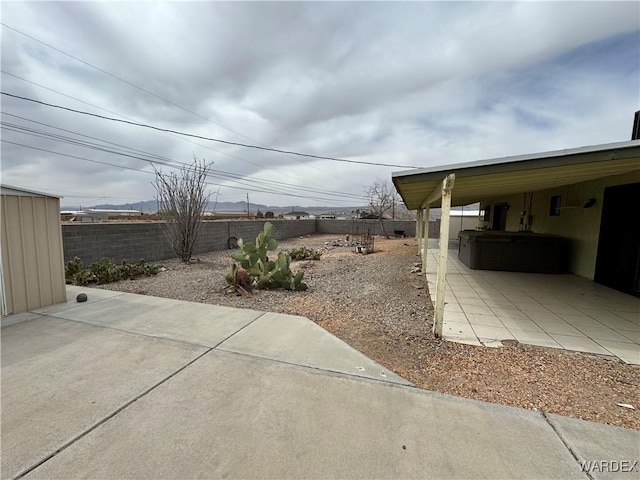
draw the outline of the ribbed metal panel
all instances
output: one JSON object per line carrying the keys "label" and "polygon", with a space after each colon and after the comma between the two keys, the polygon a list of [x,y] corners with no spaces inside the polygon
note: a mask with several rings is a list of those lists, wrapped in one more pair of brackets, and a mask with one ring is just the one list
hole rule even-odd
{"label": "ribbed metal panel", "polygon": [[53,304],[66,301],[62,241],[59,214],[59,199],[52,197],[20,194],[22,195],[4,195],[0,197],[2,220],[1,228],[2,268],[4,290],[3,296],[6,301],[4,314],[18,313]]}

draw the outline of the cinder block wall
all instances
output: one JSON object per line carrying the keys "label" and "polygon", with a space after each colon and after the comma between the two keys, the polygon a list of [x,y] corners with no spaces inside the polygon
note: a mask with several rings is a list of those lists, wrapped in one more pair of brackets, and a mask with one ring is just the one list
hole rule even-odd
{"label": "cinder block wall", "polygon": [[[364,230],[368,230],[373,234],[382,236],[383,232],[379,220],[350,220],[316,219],[316,233],[321,234],[358,234]],[[384,220],[384,225],[389,235],[393,235],[395,230],[404,230],[406,236],[415,236],[416,222],[412,221]]]}
{"label": "cinder block wall", "polygon": [[[95,224],[62,224],[62,231],[65,263],[78,256],[87,267],[91,263],[98,261],[103,257],[108,257],[119,263],[124,259],[134,262],[142,258],[148,261],[153,261],[170,258],[176,256],[165,237],[163,223],[97,223]],[[203,223],[195,250],[195,254],[226,249],[230,237],[242,238],[246,240],[253,240],[263,228],[265,221],[232,221],[224,222],[217,221]],[[284,220],[271,220],[275,227],[275,238],[280,239],[315,233],[315,220],[288,221]]]}
{"label": "cinder block wall", "polygon": [[[119,264],[123,259],[133,262],[142,258],[149,262],[175,257],[174,253],[165,237],[164,225],[160,223],[80,223],[80,224],[62,224],[62,233],[65,263],[78,256],[86,267],[106,256]],[[227,249],[228,239],[234,237],[253,241],[267,220],[226,221],[204,222],[200,233],[200,237],[195,249],[195,254]],[[335,220],[269,220],[275,225],[275,238],[282,239],[317,233],[342,235],[360,233],[363,229],[363,221]],[[388,234],[393,235],[394,230],[404,230],[407,236],[415,236],[415,221],[384,221]],[[374,234],[382,234],[378,220],[366,220],[364,224]],[[436,238],[439,234],[439,222],[430,222],[430,238]]]}

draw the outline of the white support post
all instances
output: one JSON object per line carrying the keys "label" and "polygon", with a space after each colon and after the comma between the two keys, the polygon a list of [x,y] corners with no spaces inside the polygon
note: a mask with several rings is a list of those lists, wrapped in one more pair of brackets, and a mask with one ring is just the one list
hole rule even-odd
{"label": "white support post", "polygon": [[427,257],[429,233],[429,206],[428,204],[424,210],[424,217],[422,239],[423,237],[424,247],[422,253],[422,272],[426,277],[427,271]]}
{"label": "white support post", "polygon": [[455,174],[450,174],[443,180],[441,194],[442,198],[441,203],[441,208],[442,214],[440,227],[439,252],[437,273],[436,294],[436,304],[434,308],[434,317],[433,332],[436,337],[442,337],[443,322],[445,301],[446,279],[447,256],[448,252],[449,233],[451,198],[451,191],[453,187],[455,178]]}
{"label": "white support post", "polygon": [[416,233],[415,237],[417,242],[418,254],[419,255],[421,255],[422,235],[422,211],[423,210],[419,209],[416,212]]}

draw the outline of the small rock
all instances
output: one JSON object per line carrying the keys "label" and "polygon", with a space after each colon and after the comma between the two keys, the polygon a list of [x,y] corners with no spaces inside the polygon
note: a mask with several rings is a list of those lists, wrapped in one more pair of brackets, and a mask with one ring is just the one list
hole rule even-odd
{"label": "small rock", "polygon": [[81,293],[77,295],[76,300],[78,302],[86,302],[88,299],[87,295],[85,293]]}

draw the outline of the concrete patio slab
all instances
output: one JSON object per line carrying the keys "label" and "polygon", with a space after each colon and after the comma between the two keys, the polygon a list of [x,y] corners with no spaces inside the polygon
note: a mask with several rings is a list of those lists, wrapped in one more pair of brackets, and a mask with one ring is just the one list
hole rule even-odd
{"label": "concrete patio slab", "polygon": [[300,367],[214,350],[30,473],[27,478],[321,478],[585,478],[575,460],[543,416],[535,412],[420,391],[412,388],[347,377],[331,376]]}
{"label": "concrete patio slab", "polygon": [[[91,290],[86,304],[71,303],[50,314],[30,314],[29,319],[2,329],[2,478],[303,478],[586,478],[574,453],[585,448],[585,455],[627,451],[630,437],[626,430],[602,425],[572,427],[606,432],[592,437],[587,446],[553,428],[547,417],[537,412],[474,401],[416,389],[304,318],[231,309],[130,294],[102,295]],[[213,342],[225,335],[212,349],[197,342]]]}
{"label": "concrete patio slab", "polygon": [[587,422],[572,418],[551,414],[547,414],[549,421],[558,432],[565,443],[569,446],[579,462],[587,462],[584,467],[594,479],[613,480],[636,479],[640,478],[640,431],[633,430]]}
{"label": "concrete patio slab", "polygon": [[219,349],[335,372],[406,385],[412,385],[411,383],[375,362],[306,318],[297,316],[269,313],[265,313],[254,322],[218,346]]}
{"label": "concrete patio slab", "polygon": [[7,327],[11,325],[28,321],[35,319],[41,318],[41,316],[37,314],[30,312],[22,312],[22,313],[10,315],[11,316],[4,316],[0,317],[0,324],[2,328]]}
{"label": "concrete patio slab", "polygon": [[24,470],[44,460],[63,446],[124,405],[181,368],[207,350],[201,347],[145,337],[39,315],[39,318],[3,329],[1,341],[2,369],[1,381],[2,455],[1,466],[2,478],[12,478]]}
{"label": "concrete patio slab", "polygon": [[[443,337],[447,340],[462,343],[478,343],[486,346],[501,347],[501,339],[516,338],[520,343],[614,356],[627,363],[640,365],[640,299],[616,291],[575,275],[558,275],[479,270],[470,269],[457,259],[457,243],[453,242],[449,245],[443,326]],[[435,290],[438,243],[430,239],[427,254],[426,276],[429,285],[431,300],[435,301]],[[472,338],[460,332],[459,325],[467,324],[473,329]]]}
{"label": "concrete patio slab", "polygon": [[192,343],[209,347],[213,347],[256,319],[265,312],[246,309],[237,309],[135,294],[123,293],[119,295],[101,298],[103,291],[98,289],[84,289],[90,299],[97,296],[101,300],[76,304],[75,299],[68,303],[74,304],[73,308],[43,309],[38,311],[45,313],[53,312],[59,318],[108,327],[134,333]]}
{"label": "concrete patio slab", "polygon": [[[66,286],[67,294],[67,302],[52,305],[33,310],[34,313],[51,315],[60,312],[98,302],[118,296],[124,295],[124,292],[82,287],[68,285]],[[87,302],[77,302],[76,298],[79,293],[83,293],[87,294]]]}

